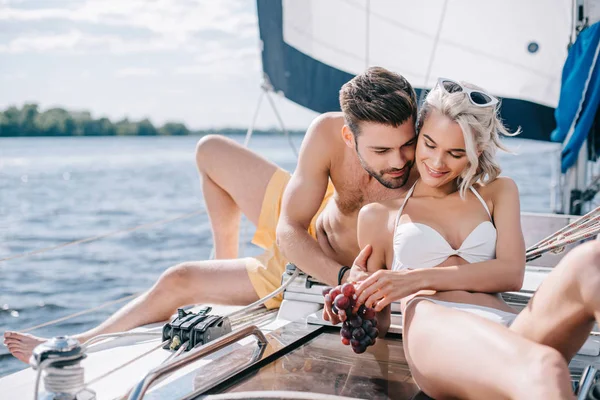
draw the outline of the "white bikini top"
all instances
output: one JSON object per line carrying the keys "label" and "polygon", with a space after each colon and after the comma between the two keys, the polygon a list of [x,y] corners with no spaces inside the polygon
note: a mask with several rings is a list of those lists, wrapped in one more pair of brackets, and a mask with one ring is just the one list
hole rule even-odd
{"label": "white bikini top", "polygon": [[[479,224],[467,237],[458,249],[453,249],[443,236],[436,230],[426,224],[410,222],[399,224],[400,217],[408,200],[413,193],[416,185],[416,181],[406,197],[397,215],[394,231],[393,242],[394,256],[392,270],[408,269],[432,268],[440,264],[451,256],[456,255],[471,263],[486,261],[495,258],[497,231],[491,221],[485,221]],[[491,214],[484,200],[474,188],[470,187],[471,191],[480,201],[491,219]]]}

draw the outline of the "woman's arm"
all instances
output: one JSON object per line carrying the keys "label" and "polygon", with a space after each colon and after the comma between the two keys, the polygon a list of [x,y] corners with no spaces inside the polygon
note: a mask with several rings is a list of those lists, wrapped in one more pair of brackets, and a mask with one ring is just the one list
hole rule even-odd
{"label": "woman's arm", "polygon": [[518,190],[515,183],[507,178],[498,178],[488,189],[492,192],[493,216],[497,232],[496,259],[477,263],[412,270],[390,271],[381,270],[374,273],[362,282],[357,289],[358,301],[377,310],[381,310],[392,302],[423,290],[447,291],[456,290],[491,293],[520,290],[523,281],[525,268],[525,247],[520,222],[520,210]]}
{"label": "woman's arm", "polygon": [[492,183],[493,218],[497,232],[496,253],[496,258],[492,260],[476,263],[416,270],[412,271],[414,280],[419,283],[417,289],[427,289],[439,291],[460,290],[491,293],[520,290],[523,282],[525,269],[525,247],[520,218],[520,209],[518,188],[510,178],[499,178]]}
{"label": "woman's arm", "polygon": [[[394,250],[391,248],[394,219],[389,217],[393,214],[388,206],[378,203],[373,203],[365,206],[359,211],[357,230],[358,242],[361,249],[370,244],[372,248],[372,253],[368,259],[366,267],[368,276],[379,270],[385,270],[388,263],[386,259],[386,255],[392,256]],[[383,337],[389,329],[391,318],[391,306],[388,305],[376,314],[379,333],[379,337]]]}

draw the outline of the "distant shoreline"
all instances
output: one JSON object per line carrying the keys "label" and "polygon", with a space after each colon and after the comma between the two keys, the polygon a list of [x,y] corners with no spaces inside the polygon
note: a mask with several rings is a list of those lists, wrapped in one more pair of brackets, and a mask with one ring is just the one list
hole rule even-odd
{"label": "distant shoreline", "polygon": [[[193,136],[202,137],[211,134],[218,134],[228,136],[244,136],[248,133],[246,129],[228,129],[224,130],[214,129],[216,130],[198,131],[191,131],[187,134],[181,135],[155,134],[157,135],[108,135],[110,134],[102,135],[41,135],[12,135],[14,136],[3,135],[0,131],[0,139],[5,138],[49,138],[56,137],[54,138],[77,137],[85,138],[102,137],[163,137],[182,136],[180,137]],[[262,130],[254,130],[251,136],[282,136],[284,135],[283,131],[270,130],[266,131]],[[307,132],[303,131],[296,130],[287,132],[293,136],[302,136]]]}
{"label": "distant shoreline", "polygon": [[[159,127],[154,126],[150,120],[132,121],[126,118],[117,122],[113,122],[106,118],[93,119],[89,111],[71,111],[60,108],[52,108],[41,112],[35,103],[26,104],[21,108],[11,106],[0,112],[0,137],[89,137],[122,136],[201,136],[209,134],[238,135],[245,135],[248,128],[221,128],[197,130],[190,130],[185,124],[177,122],[168,122]],[[253,131],[253,135],[283,135],[282,131],[274,129],[263,130],[257,129]],[[303,135],[306,131],[298,130],[289,130],[290,135]]]}

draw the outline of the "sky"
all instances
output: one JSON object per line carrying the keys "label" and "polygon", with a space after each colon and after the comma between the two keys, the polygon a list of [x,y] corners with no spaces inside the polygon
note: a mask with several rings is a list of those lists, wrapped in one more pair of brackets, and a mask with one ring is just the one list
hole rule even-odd
{"label": "sky", "polygon": [[[247,127],[251,122],[260,92],[261,76],[260,47],[255,0],[0,0],[0,109],[29,102],[39,103],[41,109],[58,106],[73,110],[90,110],[94,118],[107,117],[114,121],[127,117],[134,120],[148,118],[157,126],[169,121],[183,122],[191,129],[207,129],[219,127]],[[291,129],[305,129],[316,114],[276,95],[275,101],[287,127]],[[256,127],[267,128],[277,126],[276,117],[267,102],[263,102],[257,120]]]}

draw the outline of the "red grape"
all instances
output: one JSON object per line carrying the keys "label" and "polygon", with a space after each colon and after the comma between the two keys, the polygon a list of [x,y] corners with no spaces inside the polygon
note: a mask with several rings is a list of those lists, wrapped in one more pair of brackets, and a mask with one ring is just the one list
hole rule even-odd
{"label": "red grape", "polygon": [[356,315],[350,318],[350,323],[352,327],[357,328],[361,326],[362,324],[362,319],[360,316]]}
{"label": "red grape", "polygon": [[368,331],[373,325],[371,321],[372,320],[364,319],[363,321],[362,328],[366,331]]}
{"label": "red grape", "polygon": [[322,291],[323,296],[325,296],[334,288],[330,287],[325,287]]}
{"label": "red grape", "polygon": [[341,286],[341,291],[346,297],[351,298],[355,293],[355,288],[353,284],[349,283],[346,283]]}
{"label": "red grape", "polygon": [[352,332],[352,337],[356,339],[360,339],[364,337],[365,335],[365,331],[363,328],[359,327],[360,328],[355,328]]}
{"label": "red grape", "polygon": [[358,354],[364,353],[366,350],[366,346],[358,345],[360,346],[352,346],[353,351]]}
{"label": "red grape", "polygon": [[350,339],[352,337],[352,333],[351,329],[350,329],[343,327],[340,331],[341,336],[344,338]]}
{"label": "red grape", "polygon": [[350,339],[344,337],[341,339],[343,344],[345,345],[349,345],[350,343]]}
{"label": "red grape", "polygon": [[334,287],[329,293],[330,297],[333,299],[335,299],[340,293],[341,295],[341,290],[337,287]]}
{"label": "red grape", "polygon": [[370,320],[374,319],[376,314],[374,309],[370,308],[367,308],[363,316],[364,316],[365,319],[369,319]]}
{"label": "red grape", "polygon": [[342,294],[337,295],[334,300],[334,304],[338,309],[342,310],[346,310],[349,307],[350,303],[350,299]]}
{"label": "red grape", "polygon": [[368,336],[372,338],[372,339],[377,337],[379,333],[378,329],[376,328],[372,328],[367,331]]}

